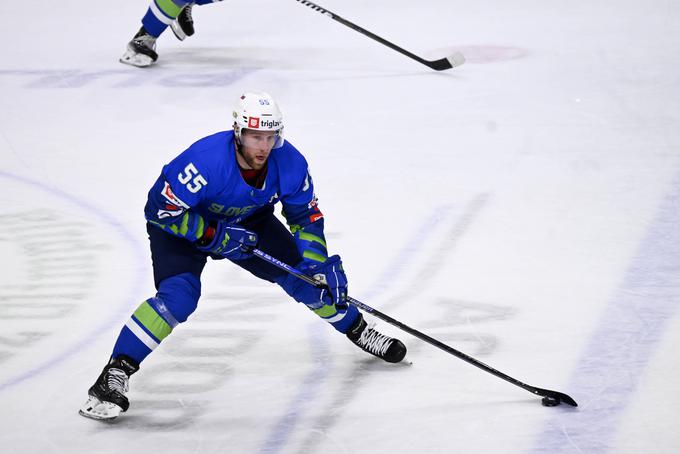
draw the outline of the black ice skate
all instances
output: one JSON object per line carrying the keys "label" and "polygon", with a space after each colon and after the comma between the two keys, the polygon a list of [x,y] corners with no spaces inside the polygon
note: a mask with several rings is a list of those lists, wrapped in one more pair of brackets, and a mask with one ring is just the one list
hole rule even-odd
{"label": "black ice skate", "polygon": [[151,65],[158,59],[158,55],[155,50],[156,46],[156,37],[151,36],[143,26],[140,29],[130,42],[128,43],[126,51],[119,61],[122,63],[138,67],[146,67]]}
{"label": "black ice skate", "polygon": [[193,22],[192,14],[192,10],[193,4],[188,4],[183,7],[176,19],[171,23],[171,28],[177,38],[182,42],[187,36],[191,36],[195,33]]}
{"label": "black ice skate", "polygon": [[121,412],[125,412],[129,407],[129,401],[125,395],[129,388],[129,377],[139,369],[138,363],[124,354],[116,358],[112,358],[105,367],[95,383],[88,391],[89,396],[88,401],[79,409],[79,414],[86,417],[99,420],[111,420],[117,417]]}
{"label": "black ice skate", "polygon": [[398,363],[405,357],[407,349],[401,341],[382,334],[368,325],[360,312],[359,316],[347,333],[347,337],[356,345],[365,351],[374,355],[389,363]]}

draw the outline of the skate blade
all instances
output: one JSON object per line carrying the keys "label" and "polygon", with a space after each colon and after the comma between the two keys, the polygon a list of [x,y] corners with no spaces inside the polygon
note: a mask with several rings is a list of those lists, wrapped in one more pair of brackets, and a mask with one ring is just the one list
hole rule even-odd
{"label": "skate blade", "polygon": [[147,67],[153,64],[154,60],[150,57],[146,55],[137,53],[129,49],[125,53],[119,60],[121,63],[137,67]]}
{"label": "skate blade", "polygon": [[413,365],[413,363],[408,357],[404,357],[399,363],[396,364],[408,367]]}
{"label": "skate blade", "polygon": [[170,25],[171,29],[178,40],[183,41],[187,36],[182,29],[177,20],[175,20]]}
{"label": "skate blade", "polygon": [[93,396],[89,396],[88,401],[79,409],[79,414],[87,418],[98,420],[112,420],[118,417],[122,411],[121,407],[113,403],[100,401],[100,400]]}

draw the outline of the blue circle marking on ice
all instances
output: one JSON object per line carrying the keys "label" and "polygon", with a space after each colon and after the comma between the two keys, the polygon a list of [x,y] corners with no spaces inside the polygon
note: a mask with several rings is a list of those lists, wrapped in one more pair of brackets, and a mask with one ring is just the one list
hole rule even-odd
{"label": "blue circle marking on ice", "polygon": [[[113,324],[120,323],[123,317],[122,313],[130,307],[130,300],[139,300],[139,294],[143,288],[144,277],[143,273],[134,273],[136,277],[131,284],[129,297],[123,298],[124,304],[120,304],[120,310],[108,319],[98,325],[79,340],[51,358],[28,370],[19,373],[0,384],[0,392],[4,391],[11,387],[40,374],[59,364],[85,348],[99,335]],[[100,221],[112,228],[135,255],[133,263],[144,263],[144,257],[141,251],[142,249],[131,233],[117,220],[103,210],[85,200],[70,194],[60,189],[26,177],[6,172],[0,170],[0,179],[4,179],[33,188],[64,200],[91,214]]]}

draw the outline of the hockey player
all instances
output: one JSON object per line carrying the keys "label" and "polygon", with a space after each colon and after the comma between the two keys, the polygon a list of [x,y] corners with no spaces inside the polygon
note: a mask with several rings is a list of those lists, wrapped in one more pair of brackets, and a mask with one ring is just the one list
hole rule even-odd
{"label": "hockey player", "polygon": [[[138,370],[140,364],[178,324],[184,322],[196,308],[201,292],[200,276],[209,256],[213,260],[227,259],[261,279],[279,284],[288,295],[306,306],[363,350],[391,363],[401,362],[406,353],[406,347],[399,340],[383,335],[368,325],[356,307],[347,303],[347,280],[339,255],[328,256],[324,232],[324,218],[318,207],[306,160],[294,146],[283,138],[283,118],[275,101],[267,93],[244,93],[237,102],[233,115],[233,130],[220,132],[199,140],[165,166],[149,192],[145,211],[157,294],[143,302],[125,323],[114,346],[111,357],[93,386],[88,390],[89,398],[79,411],[81,415],[96,419],[112,419],[129,408],[127,396],[129,376]],[[326,284],[321,290],[252,255],[254,246]],[[280,202],[289,230],[274,215],[274,204]]]}
{"label": "hockey player", "polygon": [[192,36],[194,32],[192,13],[192,5],[202,5],[223,0],[151,0],[150,6],[142,19],[142,26],[127,46],[126,52],[120,59],[121,63],[139,67],[147,67],[154,63],[158,58],[156,50],[156,40],[166,29],[169,25],[177,38],[182,41],[188,36]]}

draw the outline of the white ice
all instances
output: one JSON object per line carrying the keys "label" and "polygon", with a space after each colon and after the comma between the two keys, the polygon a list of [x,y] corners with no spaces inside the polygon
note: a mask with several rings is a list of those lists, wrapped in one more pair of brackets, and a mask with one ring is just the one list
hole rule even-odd
{"label": "white ice", "polygon": [[[322,0],[325,8],[431,60],[462,51],[468,63],[439,74],[292,0],[233,0],[194,9],[197,33],[180,44],[168,30],[158,42],[159,64],[144,71],[117,63],[148,5],[145,1],[3,1],[0,5],[0,161],[0,450],[4,453],[603,453],[680,453],[676,416],[679,409],[680,300],[680,3],[669,0],[578,1]],[[285,109],[287,137],[308,157],[326,223],[330,250],[344,257],[352,296],[530,385],[562,391],[577,399],[579,407],[542,407],[539,398],[381,322],[378,327],[406,342],[413,366],[387,365],[367,356],[276,288],[224,263],[209,263],[203,279],[203,297],[196,313],[156,350],[131,381],[131,409],[111,425],[85,419],[76,414],[128,315],[154,291],[142,209],[149,189],[164,164],[200,137],[229,128],[231,102],[244,90],[269,90]]]}

